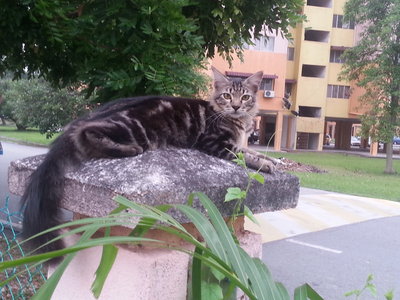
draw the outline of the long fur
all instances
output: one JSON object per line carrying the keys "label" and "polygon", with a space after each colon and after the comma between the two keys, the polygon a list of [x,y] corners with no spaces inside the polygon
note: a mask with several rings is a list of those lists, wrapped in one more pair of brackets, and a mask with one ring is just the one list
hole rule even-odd
{"label": "long fur", "polygon": [[[29,183],[22,197],[22,206],[24,207],[23,230],[23,236],[27,238],[37,234],[52,227],[59,225],[60,221],[60,202],[63,196],[64,184],[64,178],[66,167],[78,164],[79,160],[75,156],[75,152],[74,145],[67,142],[64,136],[60,136],[55,142],[42,163],[31,175]],[[46,252],[56,250],[63,248],[63,244],[61,240],[45,245],[48,242],[57,237],[58,233],[54,231],[31,240],[30,244],[35,249],[42,246],[38,252]]]}

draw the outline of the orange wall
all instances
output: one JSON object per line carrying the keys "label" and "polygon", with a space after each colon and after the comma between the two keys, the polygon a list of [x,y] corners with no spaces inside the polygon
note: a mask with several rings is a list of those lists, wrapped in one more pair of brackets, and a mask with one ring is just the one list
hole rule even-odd
{"label": "orange wall", "polygon": [[361,88],[356,86],[355,84],[351,84],[351,90],[352,88],[351,95],[349,101],[349,117],[359,116],[363,114],[369,110],[368,106],[362,103],[359,99],[365,92],[365,90]]}

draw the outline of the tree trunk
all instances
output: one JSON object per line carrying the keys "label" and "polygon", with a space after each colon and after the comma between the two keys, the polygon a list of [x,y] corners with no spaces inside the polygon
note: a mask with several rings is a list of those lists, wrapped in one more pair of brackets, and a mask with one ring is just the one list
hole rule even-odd
{"label": "tree trunk", "polygon": [[[396,173],[393,167],[393,135],[390,140],[386,145],[387,145],[386,154],[386,165],[384,173],[390,174],[394,174]],[[396,124],[399,104],[399,97],[396,95],[391,94],[390,109],[390,116],[391,122],[392,124]],[[398,86],[396,90],[398,90]]]}
{"label": "tree trunk", "polygon": [[5,118],[2,116],[0,116],[2,124],[3,125],[5,126],[6,124]]}
{"label": "tree trunk", "polygon": [[16,123],[17,130],[22,131],[27,129],[27,126],[20,124]]}
{"label": "tree trunk", "polygon": [[390,174],[394,174],[396,173],[393,167],[393,143],[391,142],[387,143],[386,144],[386,165],[384,173]]}

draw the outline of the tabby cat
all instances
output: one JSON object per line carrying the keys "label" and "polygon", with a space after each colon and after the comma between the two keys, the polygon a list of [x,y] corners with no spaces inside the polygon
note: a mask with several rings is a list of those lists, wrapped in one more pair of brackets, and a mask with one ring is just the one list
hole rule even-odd
{"label": "tabby cat", "polygon": [[[31,176],[30,181],[21,200],[25,206],[23,222],[23,233],[26,238],[59,224],[60,202],[63,196],[65,169],[72,167],[77,167],[83,162],[93,158],[118,158],[138,155],[146,151],[170,146],[175,147],[196,149],[213,156],[229,160],[233,159],[233,154],[242,151],[248,166],[271,173],[274,169],[274,160],[243,147],[252,128],[252,121],[257,112],[256,95],[263,73],[258,72],[246,79],[229,79],[214,68],[214,93],[210,101],[168,97],[150,96],[116,100],[79,119],[72,122],[66,127],[64,133],[56,139],[43,162]],[[34,238],[32,243],[35,248],[57,237],[56,231]],[[60,249],[64,246],[60,240],[41,248],[41,252]]]}

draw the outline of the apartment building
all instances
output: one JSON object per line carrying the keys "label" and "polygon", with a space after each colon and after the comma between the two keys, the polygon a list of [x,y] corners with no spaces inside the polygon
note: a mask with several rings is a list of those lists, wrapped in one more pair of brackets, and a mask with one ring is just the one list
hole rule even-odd
{"label": "apartment building", "polygon": [[[338,80],[342,62],[341,54],[348,48],[353,46],[357,36],[354,23],[343,22],[343,7],[346,0],[307,0],[302,12],[307,16],[308,21],[292,29],[293,41],[287,41],[278,34],[271,34],[268,39],[264,37],[255,41],[255,46],[248,46],[244,52],[243,61],[236,59],[230,69],[228,64],[218,57],[212,60],[211,64],[228,76],[245,76],[260,70],[264,71],[264,77],[258,99],[260,110],[259,120],[256,125],[260,132],[260,144],[273,146],[275,150],[288,149],[303,149],[322,150],[326,133],[335,139],[335,148],[340,149],[350,149],[350,140],[355,125],[360,123],[359,117],[362,112],[357,99],[361,92],[349,83]],[[285,93],[289,93],[292,105],[289,109],[282,104]]]}

